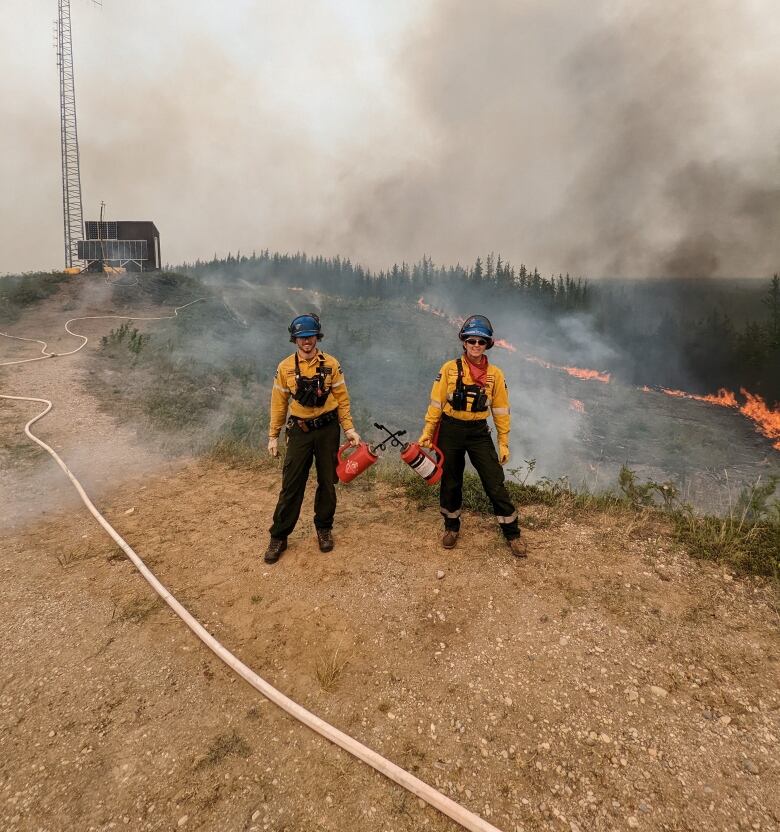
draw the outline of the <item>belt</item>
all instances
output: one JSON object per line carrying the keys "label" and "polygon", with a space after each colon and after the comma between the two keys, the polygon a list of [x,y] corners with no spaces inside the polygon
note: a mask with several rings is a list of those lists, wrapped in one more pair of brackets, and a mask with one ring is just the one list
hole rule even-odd
{"label": "belt", "polygon": [[475,426],[479,427],[487,424],[487,418],[470,420],[465,420],[456,418],[447,414],[442,414],[442,421],[456,424],[459,426]]}
{"label": "belt", "polygon": [[286,426],[289,429],[297,426],[302,432],[306,433],[323,427],[335,421],[338,417],[338,410],[336,409],[311,419],[306,419],[290,416],[287,421]]}

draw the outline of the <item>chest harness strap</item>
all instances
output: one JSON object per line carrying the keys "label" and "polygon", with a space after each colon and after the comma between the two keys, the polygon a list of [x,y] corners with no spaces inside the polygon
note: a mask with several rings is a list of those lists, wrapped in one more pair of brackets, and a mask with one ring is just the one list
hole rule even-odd
{"label": "chest harness strap", "polygon": [[298,356],[297,350],[294,357],[295,369],[296,391],[292,398],[305,407],[323,407],[331,390],[325,388],[325,363],[324,356],[320,352],[317,372],[315,376],[310,378],[301,375]]}
{"label": "chest harness strap", "polygon": [[458,358],[456,362],[458,374],[457,378],[456,387],[450,402],[453,410],[461,411],[482,412],[487,411],[488,407],[488,397],[485,389],[475,384],[465,385],[463,381],[463,367],[462,358]]}

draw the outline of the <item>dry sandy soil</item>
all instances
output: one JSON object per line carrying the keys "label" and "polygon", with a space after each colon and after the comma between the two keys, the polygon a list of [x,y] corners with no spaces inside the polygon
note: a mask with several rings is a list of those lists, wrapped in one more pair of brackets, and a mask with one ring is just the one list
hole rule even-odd
{"label": "dry sandy soil", "polygon": [[[780,654],[778,609],[771,588],[689,559],[662,527],[615,514],[569,515],[540,508],[524,512],[532,554],[526,563],[509,558],[488,518],[467,516],[459,547],[449,553],[437,547],[438,519],[386,485],[342,487],[333,554],[319,554],[310,524],[310,499],[287,553],[271,568],[260,558],[279,483],[279,470],[249,471],[197,460],[172,466],[149,457],[91,401],[77,357],[39,362],[2,376],[3,391],[58,396],[58,409],[38,430],[58,448],[79,450],[77,473],[86,473],[109,450],[117,462],[112,485],[102,466],[91,481],[100,508],[175,595],[230,649],[278,689],[505,830],[780,830]],[[0,684],[0,829],[35,830],[454,830],[456,825],[277,710],[209,653],[161,602],[83,508],[57,503],[68,487],[53,462],[13,450],[28,407],[1,404],[0,436],[10,460],[0,479],[7,510],[15,493],[45,504],[45,513],[23,513],[19,501],[2,537],[0,616],[3,626]],[[58,299],[42,306],[34,332],[56,331]]]}

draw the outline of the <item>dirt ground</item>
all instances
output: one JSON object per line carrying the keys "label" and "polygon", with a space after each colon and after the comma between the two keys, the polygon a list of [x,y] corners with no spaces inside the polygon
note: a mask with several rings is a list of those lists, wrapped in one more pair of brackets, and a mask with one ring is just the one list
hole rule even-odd
{"label": "dirt ground", "polygon": [[[147,456],[91,404],[77,356],[2,374],[3,392],[60,395],[59,409],[38,428],[45,440],[78,453],[78,473],[90,473],[99,507],[178,599],[229,649],[285,694],[505,830],[780,830],[780,618],[772,588],[690,559],[662,527],[603,512],[575,517],[538,508],[523,512],[532,554],[525,563],[508,556],[489,518],[466,516],[459,548],[447,553],[438,546],[439,519],[385,484],[341,486],[334,553],[319,554],[311,525],[310,494],[289,549],[275,567],[260,560],[280,478],[278,470],[255,472],[202,461],[173,466]],[[84,509],[61,501],[69,488],[53,462],[12,451],[29,407],[0,403],[0,434],[8,460],[0,479],[7,510],[17,493],[46,507],[23,514],[20,499],[2,537],[0,613],[3,623],[0,689],[0,828],[4,830],[394,830],[455,830],[455,824],[288,717],[240,680],[197,641],[148,586]],[[95,462],[109,447],[117,462],[113,483]],[[43,305],[37,333],[54,320],[56,307]]]}

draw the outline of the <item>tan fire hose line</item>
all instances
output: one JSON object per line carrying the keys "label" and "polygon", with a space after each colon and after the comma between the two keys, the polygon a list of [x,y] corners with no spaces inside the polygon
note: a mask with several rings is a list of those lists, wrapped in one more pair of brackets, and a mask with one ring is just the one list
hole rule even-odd
{"label": "tan fire hose line", "polygon": [[[79,482],[61,458],[52,448],[31,432],[30,428],[52,410],[52,402],[47,399],[0,394],[0,398],[17,401],[35,402],[45,405],[45,409],[28,421],[24,428],[25,434],[51,456],[70,480],[86,507],[106,532],[125,553],[144,578],[161,598],[205,645],[250,685],[293,717],[426,802],[471,832],[501,832],[499,829],[347,734],[334,727],[286,696],[267,682],[239,659],[206,630],[154,575],[139,556],[97,509]],[[2,333],[6,337],[43,344],[43,354],[36,358],[0,363],[3,366],[74,354],[86,345],[88,338],[69,329],[69,324],[78,320],[93,320],[107,318],[128,318],[134,320],[160,320],[176,317],[178,311],[191,304],[174,309],[173,315],[155,318],[109,315],[70,319],[65,326],[67,332],[83,340],[80,346],[69,352],[57,354],[47,352],[46,343],[35,339],[24,339]]]}

